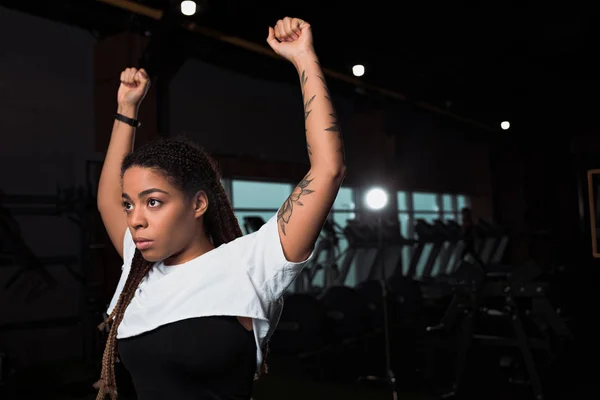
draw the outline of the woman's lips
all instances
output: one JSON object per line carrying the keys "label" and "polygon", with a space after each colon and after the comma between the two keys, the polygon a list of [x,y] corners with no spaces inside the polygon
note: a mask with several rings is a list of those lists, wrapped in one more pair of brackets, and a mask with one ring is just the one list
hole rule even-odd
{"label": "woman's lips", "polygon": [[135,242],[137,250],[143,250],[147,249],[151,247],[153,243],[153,241],[149,240],[138,240]]}

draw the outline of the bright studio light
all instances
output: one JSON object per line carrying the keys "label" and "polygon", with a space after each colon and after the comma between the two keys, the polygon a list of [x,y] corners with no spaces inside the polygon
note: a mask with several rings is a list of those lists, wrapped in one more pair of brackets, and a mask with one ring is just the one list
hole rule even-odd
{"label": "bright studio light", "polygon": [[383,208],[387,205],[388,200],[388,196],[387,192],[380,188],[373,188],[367,192],[365,200],[368,207],[374,210],[379,210]]}
{"label": "bright studio light", "polygon": [[354,65],[352,68],[353,75],[358,77],[364,75],[365,71],[365,67],[362,65]]}
{"label": "bright studio light", "polygon": [[196,3],[190,0],[186,0],[181,2],[181,11],[183,15],[190,16],[195,14],[196,12]]}
{"label": "bright studio light", "polygon": [[501,124],[501,128],[504,130],[506,130],[510,128],[510,123],[507,121],[503,121]]}

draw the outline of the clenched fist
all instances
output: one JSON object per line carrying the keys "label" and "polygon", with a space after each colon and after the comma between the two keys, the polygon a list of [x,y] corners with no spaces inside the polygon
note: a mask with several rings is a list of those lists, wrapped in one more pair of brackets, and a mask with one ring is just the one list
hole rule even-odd
{"label": "clenched fist", "polygon": [[312,34],[310,24],[303,20],[298,18],[285,17],[284,19],[277,22],[274,28],[270,27],[267,41],[270,46],[275,52],[289,61],[295,63],[297,58],[305,55],[309,55],[314,52]]}
{"label": "clenched fist", "polygon": [[120,80],[121,84],[118,90],[117,101],[120,106],[137,108],[145,96],[150,86],[150,80],[145,70],[144,69],[128,68],[121,73]]}

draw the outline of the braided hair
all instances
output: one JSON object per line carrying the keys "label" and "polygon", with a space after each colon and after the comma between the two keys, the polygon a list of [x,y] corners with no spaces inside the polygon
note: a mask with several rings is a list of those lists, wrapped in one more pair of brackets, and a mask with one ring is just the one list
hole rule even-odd
{"label": "braided hair", "polygon": [[[179,189],[190,198],[200,191],[204,191],[207,195],[209,206],[203,217],[205,231],[215,248],[231,241],[243,235],[229,199],[221,183],[219,170],[215,162],[203,148],[183,138],[163,139],[139,148],[125,157],[121,167],[121,178],[130,167],[149,168],[164,175],[171,185]],[[117,397],[114,366],[117,355],[117,330],[127,308],[134,296],[137,288],[154,264],[144,259],[140,251],[136,249],[133,258],[130,271],[123,289],[113,310],[103,323],[98,326],[102,331],[109,325],[108,336],[102,360],[101,378],[93,385],[98,391],[97,400],[103,400],[107,395],[113,400]],[[264,350],[263,361],[256,378],[267,372],[266,359],[267,345]]]}

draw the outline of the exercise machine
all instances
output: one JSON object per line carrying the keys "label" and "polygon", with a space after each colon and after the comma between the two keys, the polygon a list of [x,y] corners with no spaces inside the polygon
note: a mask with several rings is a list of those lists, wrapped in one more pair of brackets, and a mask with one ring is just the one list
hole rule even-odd
{"label": "exercise machine", "polygon": [[[294,288],[295,292],[310,293],[317,295],[335,284],[339,274],[339,270],[338,263],[344,253],[340,250],[340,238],[344,233],[340,226],[328,218],[325,222],[319,237],[316,242],[312,260],[305,266],[300,275],[295,281]],[[322,284],[320,287],[316,281],[318,276],[322,277]]]}
{"label": "exercise machine", "polygon": [[[514,348],[519,351],[533,392],[537,400],[544,399],[540,376],[533,352],[540,352],[551,359],[555,343],[571,339],[572,336],[565,322],[546,298],[549,288],[548,283],[541,279],[543,271],[537,264],[531,262],[505,269],[510,272],[488,272],[476,265],[464,263],[458,272],[453,283],[455,294],[440,324],[426,328],[429,332],[453,330],[456,326],[459,331],[452,388],[445,396],[451,397],[457,394],[466,366],[467,354],[473,344],[477,344]],[[480,332],[483,326],[493,326],[499,332]],[[489,321],[484,324],[475,321]]]}

